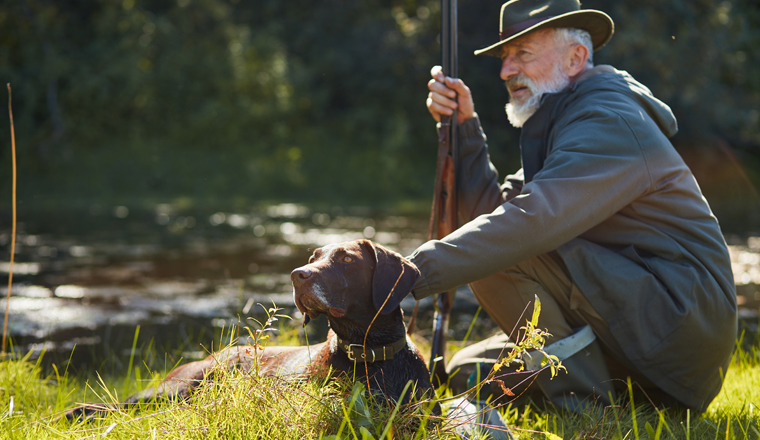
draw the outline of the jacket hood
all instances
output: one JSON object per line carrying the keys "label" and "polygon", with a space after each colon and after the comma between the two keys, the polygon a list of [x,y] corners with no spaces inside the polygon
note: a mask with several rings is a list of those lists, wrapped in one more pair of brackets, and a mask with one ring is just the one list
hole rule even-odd
{"label": "jacket hood", "polygon": [[669,138],[675,135],[678,130],[676,119],[669,106],[656,98],[648,88],[633,78],[628,72],[616,69],[608,65],[599,65],[583,73],[571,87],[575,91],[582,92],[581,95],[598,91],[608,91],[620,93],[632,99],[640,105],[656,123],[665,136]]}

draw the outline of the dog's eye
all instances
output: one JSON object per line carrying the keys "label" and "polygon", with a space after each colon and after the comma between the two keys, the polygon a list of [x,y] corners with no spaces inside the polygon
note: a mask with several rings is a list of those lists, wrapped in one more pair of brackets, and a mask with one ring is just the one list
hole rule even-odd
{"label": "dog's eye", "polygon": [[347,263],[349,263],[353,261],[353,258],[350,256],[347,255],[343,257],[343,261]]}
{"label": "dog's eye", "polygon": [[315,257],[313,256],[311,256],[308,261],[308,263],[313,263],[315,261]]}

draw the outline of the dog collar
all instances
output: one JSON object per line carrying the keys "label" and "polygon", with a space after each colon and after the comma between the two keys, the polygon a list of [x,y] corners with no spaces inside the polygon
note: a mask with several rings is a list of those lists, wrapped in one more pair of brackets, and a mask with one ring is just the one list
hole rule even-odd
{"label": "dog collar", "polygon": [[406,336],[395,343],[386,345],[373,347],[365,347],[361,344],[353,344],[347,341],[337,337],[338,347],[347,354],[349,360],[353,361],[370,362],[368,363],[383,361],[392,359],[396,353],[400,352],[407,344]]}

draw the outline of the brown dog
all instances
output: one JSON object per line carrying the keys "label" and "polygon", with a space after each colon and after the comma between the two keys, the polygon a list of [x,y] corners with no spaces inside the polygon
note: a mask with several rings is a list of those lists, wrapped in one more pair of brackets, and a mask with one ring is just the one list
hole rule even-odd
{"label": "brown dog", "polygon": [[[399,303],[410,292],[420,273],[415,266],[398,254],[366,239],[323,247],[316,250],[307,264],[291,272],[295,304],[304,315],[304,325],[321,314],[326,315],[331,329],[325,342],[308,347],[266,347],[262,351],[250,346],[237,346],[213,354],[203,360],[176,367],[158,386],[138,393],[119,406],[128,406],[158,398],[172,399],[185,398],[204,380],[213,380],[214,369],[220,365],[230,369],[251,370],[257,355],[261,373],[267,375],[295,375],[307,377],[332,368],[333,374],[346,374],[368,384],[378,400],[389,399],[406,403],[410,400],[409,393],[402,397],[402,390],[409,381],[416,382],[416,397],[432,396],[432,388],[427,367],[418,350],[407,336]],[[113,407],[100,405],[86,404],[65,412],[68,418],[88,417]]]}

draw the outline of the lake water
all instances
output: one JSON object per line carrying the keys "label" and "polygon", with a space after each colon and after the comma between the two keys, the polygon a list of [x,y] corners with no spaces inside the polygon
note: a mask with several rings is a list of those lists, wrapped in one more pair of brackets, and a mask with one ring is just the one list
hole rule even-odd
{"label": "lake water", "polygon": [[[149,365],[174,365],[178,359],[204,358],[208,350],[218,348],[223,328],[252,322],[248,318],[266,320],[263,306],[271,307],[273,302],[294,321],[280,320],[279,327],[305,341],[299,311],[294,307],[289,276],[292,269],[304,264],[315,247],[366,237],[408,256],[426,238],[427,219],[422,216],[393,216],[358,208],[314,210],[293,203],[237,212],[205,212],[160,205],[139,211],[122,206],[93,206],[85,210],[34,216],[35,220],[19,226],[8,329],[17,354],[38,357],[44,352],[45,364],[65,365],[71,358],[71,369],[120,371],[128,361],[138,324],[137,362]],[[760,298],[760,237],[728,237],[741,308],[742,328],[756,333]],[[459,289],[449,334],[454,341],[463,339],[479,307],[467,287]],[[421,302],[418,337],[431,336],[432,299]],[[7,284],[10,229],[0,230],[0,274]],[[482,312],[474,325],[473,336],[480,337],[494,331],[494,325]],[[326,333],[326,323],[323,317],[307,327],[311,344],[322,339]],[[409,297],[401,304],[408,317],[415,303]],[[148,358],[169,353],[165,359]]]}

